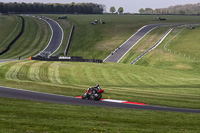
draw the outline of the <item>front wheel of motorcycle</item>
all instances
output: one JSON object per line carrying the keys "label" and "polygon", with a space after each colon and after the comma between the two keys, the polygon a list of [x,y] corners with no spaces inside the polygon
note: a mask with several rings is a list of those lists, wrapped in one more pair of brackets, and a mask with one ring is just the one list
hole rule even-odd
{"label": "front wheel of motorcycle", "polygon": [[87,97],[86,93],[85,95],[84,93],[82,96],[82,99],[86,99]]}

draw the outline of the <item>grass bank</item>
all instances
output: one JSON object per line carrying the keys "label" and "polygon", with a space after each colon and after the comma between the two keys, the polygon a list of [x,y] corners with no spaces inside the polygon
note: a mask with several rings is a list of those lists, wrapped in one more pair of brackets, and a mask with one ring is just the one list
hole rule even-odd
{"label": "grass bank", "polygon": [[16,16],[9,15],[11,16],[4,15],[0,15],[0,30],[1,28],[0,33],[0,51],[4,50],[9,44],[19,33],[21,29],[22,25],[22,20]]}
{"label": "grass bank", "polygon": [[66,132],[73,133],[111,133],[115,132],[119,133],[142,132],[148,133],[153,132],[158,133],[163,132],[167,132],[171,133],[174,132],[179,133],[198,132],[200,129],[199,125],[200,123],[200,115],[196,114],[167,112],[155,111],[148,111],[124,109],[104,108],[95,107],[79,106],[66,105],[34,102],[23,100],[10,99],[4,98],[0,98],[0,123],[0,133],[6,133],[10,132],[14,133],[25,132],[47,132],[62,133]]}
{"label": "grass bank", "polygon": [[124,63],[131,64],[133,60],[134,60],[143,53],[154,45],[155,45],[158,40],[168,31],[169,27],[160,27],[162,28],[157,28],[152,31],[148,34],[140,41],[128,52],[120,62],[120,63]]}
{"label": "grass bank", "polygon": [[200,27],[198,25],[195,30],[191,30],[186,27],[175,28],[163,42],[156,49],[152,51],[143,58],[138,62],[135,64],[138,65],[160,68],[161,69],[168,69],[173,70],[190,73],[190,74],[199,75],[199,68],[200,57],[199,52],[200,48],[198,44],[199,40],[199,39],[198,35],[200,31]]}
{"label": "grass bank", "polygon": [[109,96],[113,99],[126,100],[139,102],[143,102],[152,105],[162,105],[178,107],[193,108],[200,108],[199,104],[200,100],[199,95],[200,95],[199,82],[200,76],[181,72],[173,70],[167,70],[138,66],[132,66],[124,64],[106,63],[102,64],[86,63],[56,62],[23,61],[15,61],[13,62],[7,62],[0,65],[1,82],[0,85],[37,91],[60,94],[74,96],[79,96],[83,94],[89,86],[93,86],[98,82],[106,91],[103,98],[107,98]]}
{"label": "grass bank", "polygon": [[[71,46],[69,52],[69,56],[82,56],[85,58],[91,58],[104,59],[115,49],[119,46],[125,41],[140,28],[145,25],[149,24],[160,23],[192,23],[199,22],[200,18],[197,16],[161,16],[162,17],[168,19],[165,21],[156,21],[154,15],[67,15],[67,19],[65,20],[60,20],[56,19],[61,16],[59,15],[46,15],[49,17],[53,18],[59,22],[67,31],[65,37],[66,35],[68,39],[70,29],[69,25],[75,25],[75,29],[73,37]],[[100,19],[106,23],[102,25],[101,24],[93,25],[90,23],[95,20],[101,21],[100,20]],[[62,43],[65,45],[58,51],[64,51],[63,47],[64,48],[65,48],[67,43]]]}
{"label": "grass bank", "polygon": [[50,39],[51,34],[50,26],[49,28],[48,24],[43,21],[36,18],[27,17],[23,17],[25,18],[25,28],[24,32],[20,38],[15,42],[8,52],[0,56],[0,59],[18,58],[16,57],[20,56],[23,58],[26,58],[37,54],[45,48],[48,43]]}

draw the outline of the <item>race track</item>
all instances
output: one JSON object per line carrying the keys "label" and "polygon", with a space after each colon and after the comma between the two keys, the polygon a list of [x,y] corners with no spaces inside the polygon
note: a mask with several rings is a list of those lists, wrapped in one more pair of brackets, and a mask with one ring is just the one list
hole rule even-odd
{"label": "race track", "polygon": [[[72,97],[59,95],[54,94],[50,94],[38,92],[24,90],[11,88],[1,86],[0,89],[0,97],[13,98],[29,100],[41,102],[57,103],[62,104],[80,105],[87,106],[112,107],[110,108],[120,108],[139,109],[146,110],[167,111],[179,112],[196,113],[200,113],[200,110],[192,109],[175,108],[167,107],[156,106],[146,105],[137,105],[126,103],[118,103],[106,101],[101,101],[83,100],[79,98]],[[50,20],[47,20],[52,27],[53,31],[53,36],[51,40],[51,42],[44,51],[55,51],[59,46],[62,41],[62,35],[61,33],[62,31],[58,25],[54,21]],[[152,29],[158,26],[159,25],[149,25],[139,31],[139,32],[135,34],[138,40]],[[124,51],[126,53],[133,43],[130,42],[133,41],[138,41],[134,39],[129,39],[127,45],[122,45],[124,46],[119,49],[121,50],[120,55],[123,55]],[[114,54],[114,57],[110,57],[107,61],[119,61],[117,60],[122,57],[118,56],[115,56]],[[8,59],[9,60],[0,60],[0,63],[8,61],[13,61]],[[56,31],[58,31],[58,35],[56,35]]]}
{"label": "race track", "polygon": [[63,30],[59,24],[55,21],[51,19],[44,17],[39,17],[43,20],[48,23],[51,29],[52,33],[52,35],[49,43],[45,49],[41,52],[40,53],[40,54],[46,52],[50,52],[51,54],[49,55],[51,55],[61,46],[63,39],[64,34]]}
{"label": "race track", "polygon": [[137,105],[125,103],[119,103],[104,101],[103,101],[83,100],[79,98],[72,97],[60,95],[51,94],[38,92],[23,90],[10,88],[4,87],[0,87],[0,97],[12,98],[23,99],[41,102],[55,103],[64,104],[76,105],[89,106],[107,107],[112,108],[119,108],[138,109],[146,110],[165,111],[181,112],[192,113],[200,113],[200,110],[192,109],[175,108],[167,107],[156,106],[144,105]]}
{"label": "race track", "polygon": [[152,25],[147,25],[143,27],[140,29],[125,42],[118,48],[107,57],[104,61],[105,62],[114,62],[118,63],[125,55],[130,49],[134,46],[146,35],[155,28],[159,26],[166,25],[164,24],[154,24]]}

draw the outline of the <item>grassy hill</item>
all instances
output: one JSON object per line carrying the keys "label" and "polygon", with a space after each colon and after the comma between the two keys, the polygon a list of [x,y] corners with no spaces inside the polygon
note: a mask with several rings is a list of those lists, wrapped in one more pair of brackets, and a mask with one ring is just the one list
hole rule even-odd
{"label": "grassy hill", "polygon": [[[199,83],[198,65],[198,61],[187,58],[182,57],[169,51],[164,49],[164,46],[171,50],[176,49],[182,50],[177,46],[166,44],[173,36],[178,35],[174,43],[178,46],[178,36],[183,35],[184,40],[186,35],[191,37],[197,35],[198,31],[198,27],[194,30],[183,30],[183,28],[175,28],[168,38],[155,50],[146,56],[134,66],[127,65],[123,63],[130,63],[136,56],[156,42],[169,27],[155,29],[133,48],[127,56],[122,60],[123,64],[109,63],[100,64],[86,63],[72,63],[50,62],[25,61],[15,62],[8,62],[1,65],[1,85],[47,92],[61,94],[65,94],[73,96],[81,95],[85,90],[85,89],[98,83],[108,90],[104,97],[110,96],[114,99],[131,100],[152,104],[179,107],[184,107],[199,108]],[[68,20],[58,20],[62,27],[69,28],[72,23],[75,24],[76,28],[72,45],[70,51],[70,55],[100,58],[105,56],[121,42],[125,41],[126,36],[129,37],[134,30],[136,31],[141,25],[157,22],[152,19],[152,16],[135,16],[101,15],[69,15]],[[47,42],[49,36],[47,26],[44,22],[34,18],[25,17],[27,23],[24,35],[18,42],[20,45],[20,41],[23,47],[17,48],[14,52],[10,51],[3,57],[7,58],[19,55],[26,57],[37,52],[37,51],[46,45],[39,45]],[[195,16],[191,17],[192,21],[185,16],[179,16],[179,18],[175,18],[174,16],[168,16],[167,22],[179,22],[179,20],[191,21],[195,22],[199,19]],[[90,21],[100,18],[107,23],[104,25],[91,25]],[[193,47],[198,47],[195,43],[199,41],[195,38],[192,42]],[[47,15],[56,20],[58,15]],[[21,52],[26,46],[27,50],[22,52]],[[112,36],[118,39],[108,38]],[[99,43],[103,41],[108,44]],[[81,41],[83,45],[80,45],[79,41]],[[55,90],[51,88],[61,88]],[[63,45],[60,50],[65,47]],[[35,51],[32,50],[34,47]]]}
{"label": "grassy hill", "polygon": [[0,33],[0,51],[4,50],[8,45],[17,35],[17,33],[18,35],[21,29],[22,23],[21,20],[22,22],[22,20],[16,16],[10,16],[0,15],[0,30],[1,28]]}
{"label": "grassy hill", "polygon": [[[195,30],[191,30],[186,27],[179,28],[175,28],[172,32],[159,47],[147,55],[138,62],[137,65],[160,68],[165,69],[169,69],[181,71],[196,75],[199,75],[199,64],[200,58],[199,51],[200,49],[198,44],[199,40],[198,33],[199,35],[200,28],[198,25]],[[175,37],[176,39],[173,38]]]}
{"label": "grassy hill", "polygon": [[48,25],[48,24],[43,21],[36,18],[27,17],[23,17],[25,18],[25,29],[23,34],[22,35],[10,49],[9,51],[4,54],[0,56],[0,59],[18,58],[16,57],[21,56],[22,58],[26,58],[37,54],[45,48],[48,43],[50,39],[51,34],[51,31]]}
{"label": "grassy hill", "polygon": [[[82,56],[85,58],[91,58],[104,59],[113,51],[125,41],[140,28],[145,25],[155,23],[192,23],[199,22],[200,18],[197,16],[160,16],[167,19],[166,21],[156,21],[155,18],[157,16],[151,15],[97,15],[67,15],[67,20],[61,20],[64,25],[62,26],[66,29],[71,29],[65,26],[70,25],[75,25],[75,29],[73,37],[71,46],[69,52],[69,56]],[[101,21],[99,20],[101,19],[107,24],[101,25],[102,24],[92,25],[91,22],[95,20]],[[56,21],[57,19],[61,15],[47,15],[47,16],[55,19]],[[65,22],[66,21],[68,22],[68,24],[64,24]],[[65,45],[64,48],[66,47],[66,43],[62,43]],[[68,30],[67,35],[68,36],[69,35],[69,31]]]}
{"label": "grassy hill", "polygon": [[[101,64],[89,63],[61,62],[21,61],[13,61],[0,64],[0,85],[17,88],[64,95],[73,96],[79,96],[83,94],[89,86],[94,86],[97,82],[106,92],[102,98],[112,97],[112,99],[127,100],[138,102],[143,102],[152,105],[157,105],[200,109],[200,82],[198,52],[198,40],[199,26],[194,30],[189,30],[183,27],[174,29],[162,44],[143,58],[133,66],[128,64],[133,58],[143,50],[154,44],[161,35],[166,32],[167,28],[159,28],[154,30],[132,49],[128,55],[123,59],[121,63],[105,63]],[[0,132],[181,132],[199,132],[199,114],[178,113],[170,112],[148,111],[121,109],[76,106],[41,103],[14,99],[0,98],[0,123]],[[68,15],[68,20],[58,20],[64,30],[66,36],[68,35],[71,24],[75,24],[75,31],[69,55],[74,56],[82,56],[85,58],[98,58],[103,59],[110,54],[110,52],[120,45],[143,25],[151,23],[161,23],[154,20],[154,16],[138,16],[98,15]],[[17,44],[31,44],[42,48],[41,44],[35,43],[40,41],[33,34],[39,34],[44,43],[49,36],[48,28],[44,31],[40,31],[40,25],[45,26],[46,24],[34,18],[25,18],[27,23],[33,28],[28,30],[24,36]],[[168,20],[164,22],[198,22],[200,18],[196,16],[164,16]],[[107,23],[104,25],[90,25],[91,21],[100,18]],[[24,53],[24,57],[35,53],[28,53],[29,45],[24,45],[27,49]],[[16,57],[10,53],[9,55],[5,55],[5,58]],[[59,50],[64,52],[66,39],[63,46]],[[57,20],[57,15],[47,15]],[[16,55],[20,55],[20,51],[16,50]],[[177,39],[173,39],[175,35]],[[24,50],[22,46],[21,51]]]}
{"label": "grassy hill", "polygon": [[13,62],[8,62],[0,65],[1,85],[37,91],[60,94],[74,96],[79,96],[83,94],[89,86],[93,86],[98,82],[106,91],[103,98],[111,97],[112,99],[127,100],[147,103],[151,105],[162,105],[178,107],[193,108],[200,108],[199,104],[200,100],[199,95],[200,97],[199,83],[200,75],[196,75],[175,71],[164,70],[160,69],[150,68],[139,66],[132,66],[124,64],[108,63],[101,64],[89,63],[81,63],[59,62],[51,62],[29,61],[17,61]]}

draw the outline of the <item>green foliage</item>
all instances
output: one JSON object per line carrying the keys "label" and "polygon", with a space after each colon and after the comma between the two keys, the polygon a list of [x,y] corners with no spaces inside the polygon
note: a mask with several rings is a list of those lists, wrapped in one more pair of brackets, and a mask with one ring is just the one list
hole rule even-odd
{"label": "green foliage", "polygon": [[145,13],[148,14],[153,14],[153,9],[149,8],[145,8]]}
{"label": "green foliage", "polygon": [[119,7],[118,12],[120,14],[122,14],[124,11],[123,7]]}
{"label": "green foliage", "polygon": [[116,11],[115,7],[113,5],[110,9],[110,12],[113,13]]}
{"label": "green foliage", "polygon": [[144,14],[145,12],[146,11],[142,8],[140,8],[139,11],[140,14]]}

